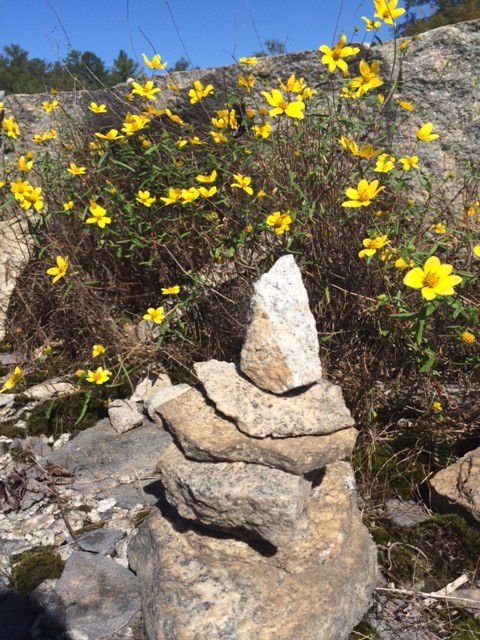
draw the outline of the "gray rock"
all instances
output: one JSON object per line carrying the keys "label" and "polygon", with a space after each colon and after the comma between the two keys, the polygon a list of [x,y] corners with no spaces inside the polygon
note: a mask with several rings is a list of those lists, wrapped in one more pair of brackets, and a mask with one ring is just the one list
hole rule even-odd
{"label": "gray rock", "polygon": [[448,467],[438,472],[430,479],[431,497],[433,504],[442,511],[456,512],[476,522],[480,521],[480,448],[477,448],[464,456]]}
{"label": "gray rock", "polygon": [[58,378],[56,379],[48,380],[42,383],[33,386],[27,389],[24,394],[29,400],[42,401],[52,398],[62,397],[75,392],[75,388],[73,384],[65,382]]}
{"label": "gray rock", "polygon": [[82,534],[76,541],[82,551],[83,551],[105,555],[111,555],[115,550],[115,545],[125,536],[125,531],[118,529],[108,529],[104,527]]}
{"label": "gray rock", "polygon": [[95,495],[96,499],[100,500],[112,498],[115,500],[117,506],[123,509],[131,509],[138,505],[143,506],[155,504],[157,501],[157,497],[145,492],[142,485],[151,483],[147,481],[140,486],[136,483],[122,485],[108,489],[107,491],[103,491]]}
{"label": "gray rock", "polygon": [[99,640],[121,631],[140,610],[139,584],[136,576],[110,558],[83,552],[73,552],[67,561],[62,575],[56,583],[55,590],[58,601],[47,606],[46,614],[52,613],[58,618],[58,609],[62,607],[65,623],[65,631],[71,636],[89,640]]}
{"label": "gray rock", "polygon": [[18,222],[18,217],[14,218],[0,221],[0,342],[5,338],[5,326],[7,311],[10,299],[16,285],[17,280],[22,270],[27,263],[29,258],[29,248],[31,243],[26,234],[26,227]]}
{"label": "gray rock", "polygon": [[159,409],[159,413],[187,456],[195,460],[212,461],[249,462],[278,468],[293,474],[302,474],[319,469],[330,463],[350,455],[355,444],[357,433],[355,428],[346,428],[332,434],[275,439],[270,437],[254,438],[242,433],[231,420],[225,418],[208,405],[200,392],[193,388],[176,399],[165,404]]}
{"label": "gray rock", "polygon": [[361,619],[367,608],[378,576],[375,547],[360,519],[355,503],[354,482],[351,467],[345,463],[336,463],[327,467],[323,480],[313,493],[308,505],[310,537],[280,548],[273,554],[240,540],[218,536],[211,537],[182,520],[168,520],[156,508],[142,525],[129,546],[129,561],[140,578],[146,635],[146,640],[168,640],[175,637],[184,640],[331,640],[346,640],[355,624]]}
{"label": "gray rock", "polygon": [[208,463],[188,460],[173,443],[163,454],[158,463],[158,468],[168,501],[176,507],[182,517],[197,520],[203,524],[238,533],[248,538],[262,538],[275,546],[282,546],[307,535],[306,505],[311,485],[301,476],[297,476],[256,464],[236,463]]}
{"label": "gray rock", "polygon": [[68,443],[49,454],[48,459],[51,463],[69,468],[74,474],[75,482],[72,488],[89,493],[97,493],[128,483],[137,482],[154,474],[157,460],[162,451],[171,441],[171,437],[163,428],[147,421],[134,430],[119,435],[111,426],[108,419],[104,419],[95,426],[80,433]]}
{"label": "gray rock", "polygon": [[325,381],[314,384],[302,393],[292,393],[281,397],[259,389],[239,374],[234,364],[212,360],[207,362],[194,364],[195,372],[205,388],[207,395],[215,404],[217,409],[234,420],[240,430],[251,436],[282,438],[292,436],[316,435],[332,433],[347,427],[353,426],[354,422],[349,411],[345,405],[340,387]]}
{"label": "gray rock", "polygon": [[385,502],[387,516],[396,524],[400,526],[409,527],[414,526],[430,519],[431,516],[428,513],[422,506],[413,501],[409,500],[390,499]]}
{"label": "gray rock", "polygon": [[131,400],[125,400],[117,399],[109,404],[108,411],[110,422],[113,428],[119,433],[123,433],[141,425],[143,421],[143,415],[139,412],[137,403]]}
{"label": "gray rock", "polygon": [[145,403],[145,409],[150,418],[155,421],[159,421],[158,409],[165,403],[170,401],[178,397],[190,389],[189,385],[182,383],[180,384],[166,387],[159,390],[147,399]]}
{"label": "gray rock", "polygon": [[135,390],[130,399],[136,402],[145,402],[151,398],[154,394],[164,388],[172,385],[172,384],[168,375],[163,373],[152,377],[148,376],[141,380],[136,387]]}
{"label": "gray rock", "polygon": [[23,359],[21,355],[17,353],[0,353],[0,366],[8,366],[15,365],[21,363]]}
{"label": "gray rock", "polygon": [[319,356],[319,345],[315,321],[309,306],[308,295],[302,280],[301,273],[292,255],[286,255],[279,259],[269,271],[263,275],[255,285],[251,306],[251,317],[241,355],[241,369],[257,386],[275,393],[281,393],[314,383],[321,378],[322,372]]}

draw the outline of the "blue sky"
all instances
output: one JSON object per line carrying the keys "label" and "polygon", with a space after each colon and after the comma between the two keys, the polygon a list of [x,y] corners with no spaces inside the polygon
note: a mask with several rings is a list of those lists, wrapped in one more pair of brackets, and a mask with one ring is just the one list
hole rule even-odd
{"label": "blue sky", "polygon": [[[154,53],[148,39],[163,59],[172,63],[186,54],[172,20],[165,0],[0,0],[0,49],[7,44],[16,43],[28,50],[31,56],[54,60],[66,54],[71,47],[84,51],[88,49],[99,55],[109,66],[120,48],[139,61],[142,51],[149,55]],[[293,51],[316,48],[323,43],[331,44],[339,17],[337,33],[344,31],[350,38],[354,27],[363,25],[360,16],[373,17],[372,0],[270,0],[169,0],[169,5],[184,44],[192,63],[201,67],[216,66],[233,62],[232,53],[238,58],[260,48],[255,29],[262,39],[277,38],[287,42],[287,51]],[[380,34],[383,39],[390,39],[389,29],[384,27]]]}

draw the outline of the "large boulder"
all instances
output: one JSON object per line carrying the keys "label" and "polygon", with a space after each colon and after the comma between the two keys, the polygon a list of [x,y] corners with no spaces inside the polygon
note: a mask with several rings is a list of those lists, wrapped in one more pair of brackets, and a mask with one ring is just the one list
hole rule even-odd
{"label": "large boulder", "polygon": [[311,640],[345,640],[366,611],[378,576],[375,546],[360,519],[356,505],[353,474],[349,464],[340,462],[328,466],[321,482],[314,490],[308,504],[309,537],[280,548],[273,554],[271,548],[252,545],[238,539],[220,535],[206,535],[205,530],[173,516],[166,518],[156,508],[142,525],[129,546],[129,561],[140,579],[146,640],[165,640],[176,637],[185,640]]}
{"label": "large boulder", "polygon": [[0,341],[4,340],[6,329],[5,324],[7,312],[11,296],[15,288],[19,275],[27,263],[29,258],[29,247],[31,243],[25,234],[25,226],[18,223],[16,218],[8,220],[0,221]]}

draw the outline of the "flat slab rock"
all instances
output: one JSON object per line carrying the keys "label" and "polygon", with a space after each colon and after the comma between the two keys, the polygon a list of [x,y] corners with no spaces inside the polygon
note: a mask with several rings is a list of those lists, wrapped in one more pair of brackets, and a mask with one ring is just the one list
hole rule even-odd
{"label": "flat slab rock", "polygon": [[302,477],[260,465],[240,462],[228,463],[213,463],[188,460],[174,443],[164,451],[157,468],[164,486],[167,500],[176,507],[182,517],[196,520],[205,525],[231,531],[247,538],[262,538],[277,547],[307,536],[306,504],[312,484]]}
{"label": "flat slab rock", "polygon": [[476,521],[480,521],[480,447],[468,453],[451,465],[435,474],[430,481],[433,502],[441,511],[456,512]]}
{"label": "flat slab rock", "polygon": [[[78,638],[82,640],[98,640],[111,637],[125,628],[140,610],[141,604],[138,578],[130,571],[121,566],[112,559],[90,553],[74,551],[66,562],[64,570],[56,585],[38,625],[41,630],[46,627],[52,633],[51,625],[54,620],[58,627],[57,632],[63,631],[70,638]],[[64,637],[61,633],[52,637]]]}
{"label": "flat slab rock", "polygon": [[195,460],[210,461],[248,462],[278,468],[293,474],[301,474],[320,469],[332,462],[349,456],[353,450],[358,432],[353,427],[340,430],[332,434],[283,438],[253,438],[241,432],[231,420],[224,417],[208,404],[200,391],[193,388],[174,400],[165,404],[159,409],[159,413],[187,457]]}
{"label": "flat slab rock", "polygon": [[262,438],[268,436],[279,438],[294,436],[316,435],[332,433],[345,428],[353,426],[354,422],[349,411],[344,402],[342,392],[339,386],[323,381],[313,385],[301,393],[293,393],[282,396],[278,396],[257,388],[241,375],[234,364],[215,360],[195,364],[194,368],[210,399],[222,413],[233,419],[239,429],[250,436]]}
{"label": "flat slab rock", "polygon": [[378,576],[375,546],[361,521],[356,507],[353,474],[349,464],[336,463],[328,466],[321,484],[314,490],[308,504],[310,537],[278,549],[276,553],[264,552],[240,540],[219,535],[213,536],[181,519],[170,521],[157,509],[143,522],[129,547],[129,562],[140,578],[146,640],[169,640],[174,637],[186,640],[345,640],[366,611]]}
{"label": "flat slab rock", "polygon": [[144,478],[154,475],[158,455],[171,443],[171,436],[161,427],[145,419],[142,425],[133,430],[119,434],[111,427],[109,419],[104,419],[91,428],[80,433],[59,449],[51,451],[48,455],[48,462],[69,468],[74,474],[74,489],[89,493],[97,493],[123,484],[132,483],[137,484]]}
{"label": "flat slab rock", "polygon": [[322,370],[319,355],[319,345],[315,321],[309,306],[308,295],[302,280],[301,273],[292,255],[286,255],[278,260],[268,273],[264,274],[255,285],[251,306],[251,317],[241,355],[241,369],[257,386],[275,393],[281,393],[316,382],[321,378]]}

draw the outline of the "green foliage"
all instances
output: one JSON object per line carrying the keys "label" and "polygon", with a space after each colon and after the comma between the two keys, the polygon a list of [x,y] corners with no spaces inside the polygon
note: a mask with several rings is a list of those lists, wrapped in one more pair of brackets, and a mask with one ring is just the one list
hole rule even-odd
{"label": "green foliage", "polygon": [[4,47],[0,57],[0,86],[7,94],[14,93],[35,93],[47,91],[52,88],[65,91],[77,89],[81,87],[92,89],[112,86],[134,76],[138,70],[138,65],[122,49],[114,61],[111,69],[107,68],[104,62],[94,53],[89,51],[83,52],[71,50],[63,61],[51,63],[37,58],[30,58],[27,51],[15,43]]}

